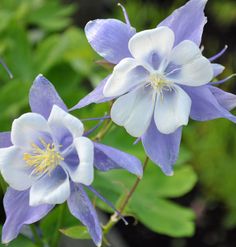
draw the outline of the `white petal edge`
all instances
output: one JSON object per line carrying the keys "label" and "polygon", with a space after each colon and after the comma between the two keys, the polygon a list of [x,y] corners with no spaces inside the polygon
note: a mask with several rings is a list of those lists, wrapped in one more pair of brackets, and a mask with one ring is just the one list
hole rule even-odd
{"label": "white petal edge", "polygon": [[21,191],[27,189],[32,185],[36,178],[30,175],[30,170],[27,166],[23,159],[23,151],[20,149],[16,147],[12,146],[12,147],[5,148],[1,148],[0,151],[0,167],[1,173],[4,179],[13,189]]}
{"label": "white petal edge", "polygon": [[[30,206],[37,206],[43,204],[60,204],[66,201],[68,198],[70,194],[70,183],[68,175],[62,168],[58,168],[63,172],[64,172],[65,178],[63,179],[58,176],[58,174],[47,174],[43,177],[39,179],[36,183],[34,183],[30,189],[30,203],[29,201]],[[56,168],[52,173],[55,172]]]}
{"label": "white petal edge", "polygon": [[170,57],[169,56],[169,55],[173,47],[175,38],[174,33],[171,29],[165,26],[161,27],[159,27],[154,29],[148,30],[143,31],[136,34],[131,38],[128,45],[129,45],[129,49],[133,57],[139,60],[148,62],[147,61],[148,59],[151,54],[156,53],[162,58]]}
{"label": "white petal edge", "polygon": [[150,88],[146,87],[141,87],[135,90],[134,90],[129,93],[118,98],[113,105],[111,111],[111,118],[117,125],[124,126],[127,132],[134,137],[138,137],[142,136],[147,129],[150,123],[152,117],[155,101],[154,95],[154,91]]}
{"label": "white petal edge", "polygon": [[189,40],[186,40],[175,46],[171,52],[170,59],[170,61],[177,65],[183,65],[188,63],[202,55],[201,51],[197,45],[193,42]]}
{"label": "white petal edge", "polygon": [[70,174],[71,178],[74,182],[81,183],[88,186],[89,185],[93,182],[94,176],[94,147],[93,142],[89,139],[85,137],[79,137],[74,140],[74,144],[78,154],[80,162],[75,172],[71,173]]}
{"label": "white petal edge", "polygon": [[192,86],[200,86],[209,83],[213,78],[213,68],[209,60],[203,56],[202,56],[201,52],[199,48],[196,44],[189,40],[185,40],[178,45],[172,50],[170,58],[170,62],[180,66],[178,73],[173,73],[166,77],[175,82],[183,85]]}
{"label": "white petal edge", "polygon": [[39,114],[35,113],[26,113],[21,116],[13,121],[11,135],[11,140],[13,144],[14,145],[20,147],[31,148],[32,142],[36,139],[38,139],[40,131],[41,132],[49,132],[49,128],[47,122],[45,118]]}
{"label": "white petal edge", "polygon": [[[138,64],[133,58],[126,58],[122,60],[121,61],[121,62],[115,66],[112,74],[107,81],[103,90],[103,93],[105,97],[116,97],[121,95],[127,92],[134,87],[147,80],[149,74],[142,65]],[[142,70],[141,72],[135,71],[138,67]]]}
{"label": "white petal edge", "polygon": [[189,124],[188,123],[191,106],[191,100],[187,93],[182,89],[178,86],[175,86],[172,92],[164,92],[164,95],[160,95],[160,94],[157,96],[156,103],[154,111],[154,120],[158,130],[162,133],[165,134],[170,134],[176,131],[180,126]]}
{"label": "white petal edge", "polygon": [[84,129],[83,123],[77,118],[70,114],[65,111],[56,105],[53,105],[53,106],[52,110],[48,119],[49,126],[51,127],[52,131],[56,131],[54,130],[52,130],[56,127],[61,127],[67,129],[72,134],[73,138],[79,137],[83,135]]}

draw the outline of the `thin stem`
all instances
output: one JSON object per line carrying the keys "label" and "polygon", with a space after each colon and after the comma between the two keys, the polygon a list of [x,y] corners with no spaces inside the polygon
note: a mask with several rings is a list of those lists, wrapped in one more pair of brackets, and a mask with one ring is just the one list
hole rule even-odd
{"label": "thin stem", "polygon": [[106,124],[102,130],[93,138],[95,141],[101,141],[101,140],[107,133],[110,129],[112,125],[112,123],[113,123],[111,119],[106,123]]}
{"label": "thin stem", "polygon": [[31,231],[33,235],[34,240],[36,245],[40,247],[44,247],[44,244],[42,240],[39,236],[37,232],[37,230],[34,224],[31,224],[30,227]]}
{"label": "thin stem", "polygon": [[54,247],[57,247],[58,245],[58,243],[60,239],[60,234],[59,230],[61,227],[63,223],[64,214],[66,206],[65,202],[64,204],[60,205],[60,209],[58,218],[56,227],[55,228],[56,230],[53,236],[52,241],[52,245],[50,246]]}
{"label": "thin stem", "polygon": [[[120,213],[121,214],[123,213],[132,196],[136,190],[141,180],[142,179],[138,177],[135,181],[129,192],[126,195],[118,210]],[[104,226],[103,227],[103,231],[104,235],[106,235],[114,225],[118,222],[120,218],[117,214],[118,213],[113,213],[115,214],[111,215],[110,219],[106,225]],[[146,157],[143,166],[143,170],[145,171],[146,168],[148,163],[149,159],[150,158]]]}
{"label": "thin stem", "polygon": [[3,179],[4,178],[0,177],[0,185],[2,189],[3,194],[5,194],[5,193],[7,189],[7,185]]}

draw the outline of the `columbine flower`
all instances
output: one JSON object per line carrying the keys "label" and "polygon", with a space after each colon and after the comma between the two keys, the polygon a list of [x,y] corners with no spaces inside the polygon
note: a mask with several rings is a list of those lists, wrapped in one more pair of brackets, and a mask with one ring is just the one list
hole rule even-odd
{"label": "columbine flower", "polygon": [[88,229],[94,241],[98,246],[101,244],[102,232],[95,210],[92,205],[83,188],[85,186],[90,186],[93,180],[94,174],[94,166],[103,171],[116,168],[124,168],[137,175],[142,177],[142,167],[139,161],[134,157],[112,148],[101,144],[95,143],[83,135],[84,129],[82,122],[67,112],[67,108],[56,92],[53,86],[41,75],[36,78],[30,92],[30,104],[33,112],[24,114],[17,119],[13,121],[11,133],[1,133],[0,138],[0,168],[3,177],[10,186],[5,195],[4,200],[4,205],[7,218],[3,227],[2,242],[7,243],[16,237],[24,224],[30,224],[39,220],[49,212],[55,204],[59,204],[67,201],[69,209],[73,215],[79,219]]}
{"label": "columbine flower", "polygon": [[199,49],[203,30],[206,20],[204,10],[207,0],[190,0],[187,4],[176,10],[153,30],[147,30],[136,34],[135,29],[129,25],[129,20],[126,24],[118,20],[112,19],[90,21],[85,28],[87,38],[93,48],[110,63],[116,65],[112,74],[102,81],[97,88],[78,103],[74,109],[83,107],[91,103],[101,103],[119,97],[115,102],[111,111],[111,116],[114,122],[125,127],[130,134],[141,139],[147,155],[168,175],[173,174],[172,167],[177,160],[181,138],[182,126],[187,124],[189,116],[194,120],[203,121],[223,117],[236,122],[236,118],[228,111],[236,106],[236,96],[226,93],[222,90],[211,85],[210,81],[225,69],[222,65],[209,63],[220,56],[222,52],[209,60],[204,57]]}
{"label": "columbine flower", "polygon": [[183,41],[173,48],[175,39],[173,31],[167,27],[158,27],[158,28],[141,32],[134,35],[129,42],[129,50],[134,58],[125,58],[118,63],[103,90],[104,97],[120,97],[115,102],[111,110],[111,118],[117,124],[125,127],[128,133],[135,137],[141,137],[146,131],[150,124],[153,114],[155,124],[159,132],[163,134],[170,134],[176,131],[179,127],[188,123],[191,105],[191,100],[187,93],[183,90],[182,85],[194,87],[206,84],[213,78],[213,70],[209,60],[202,56],[200,51],[196,44],[188,40]]}

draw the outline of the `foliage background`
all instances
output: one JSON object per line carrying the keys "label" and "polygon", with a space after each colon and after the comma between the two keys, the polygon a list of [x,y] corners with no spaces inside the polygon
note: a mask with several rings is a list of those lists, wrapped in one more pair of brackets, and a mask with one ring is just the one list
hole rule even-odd
{"label": "foliage background", "polygon": [[[138,247],[144,244],[175,247],[196,246],[236,246],[236,171],[235,167],[236,153],[236,130],[235,125],[225,120],[217,120],[204,123],[190,122],[189,126],[184,129],[180,157],[175,170],[175,176],[170,178],[165,177],[154,164],[150,164],[140,186],[129,204],[126,214],[133,216],[128,218],[130,224],[127,228],[120,222],[116,228],[119,238],[123,239],[127,246]],[[28,91],[37,74],[42,73],[54,84],[58,91],[69,107],[74,105],[81,98],[93,89],[96,84],[110,72],[95,62],[100,59],[90,47],[84,35],[83,28],[87,21],[97,18],[117,18],[124,20],[121,10],[115,1],[107,0],[80,0],[76,1],[44,0],[0,0],[0,57],[4,59],[14,76],[11,81],[4,70],[0,66],[0,131],[6,131],[10,129],[12,121],[23,113],[29,111],[28,100]],[[236,38],[235,34],[236,26],[236,2],[232,0],[209,0],[206,11],[209,20],[204,33],[203,42],[205,49],[204,54],[208,57],[213,55],[227,44],[229,48],[227,53],[218,61],[227,67],[220,80],[236,71]],[[186,2],[185,0],[167,0],[163,1],[145,0],[130,0],[122,2],[128,11],[131,23],[138,30],[154,27],[173,10]],[[131,186],[134,177],[122,171],[116,171],[105,174],[97,173],[94,186],[105,196],[118,205],[124,192]],[[129,137],[122,128],[113,127],[102,142],[106,143],[136,155],[143,160],[144,155],[140,145],[132,145],[134,139]],[[57,218],[60,211],[59,206],[55,211],[43,220],[40,225],[45,241],[52,245],[58,237],[57,232],[51,227],[58,223]],[[101,116],[110,109],[107,104],[90,106],[74,113],[77,117],[84,118]],[[23,236],[13,242],[9,247],[34,246]],[[69,215],[59,228],[65,229],[80,224]],[[231,80],[221,87],[228,91],[236,93],[235,79]],[[97,199],[95,205],[106,212],[112,211]],[[1,208],[1,223],[4,223],[4,212]],[[95,124],[86,122],[86,127],[89,128]],[[139,221],[138,225],[133,226],[135,219]],[[75,238],[83,238],[77,232]],[[3,192],[6,185],[2,182]]]}

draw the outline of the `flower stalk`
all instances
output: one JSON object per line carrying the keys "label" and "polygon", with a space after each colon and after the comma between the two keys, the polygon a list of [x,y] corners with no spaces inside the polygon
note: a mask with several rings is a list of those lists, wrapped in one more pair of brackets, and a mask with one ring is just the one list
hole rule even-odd
{"label": "flower stalk", "polygon": [[[139,177],[138,176],[133,185],[129,191],[124,197],[124,199],[118,209],[121,215],[123,213],[130,200],[132,196],[136,190],[142,178]],[[106,225],[104,226],[103,227],[103,235],[104,235],[108,234],[112,227],[118,222],[120,218],[117,214],[116,211],[110,218]],[[145,160],[143,164],[143,170],[145,171],[146,168],[149,160],[149,157],[146,156]]]}

